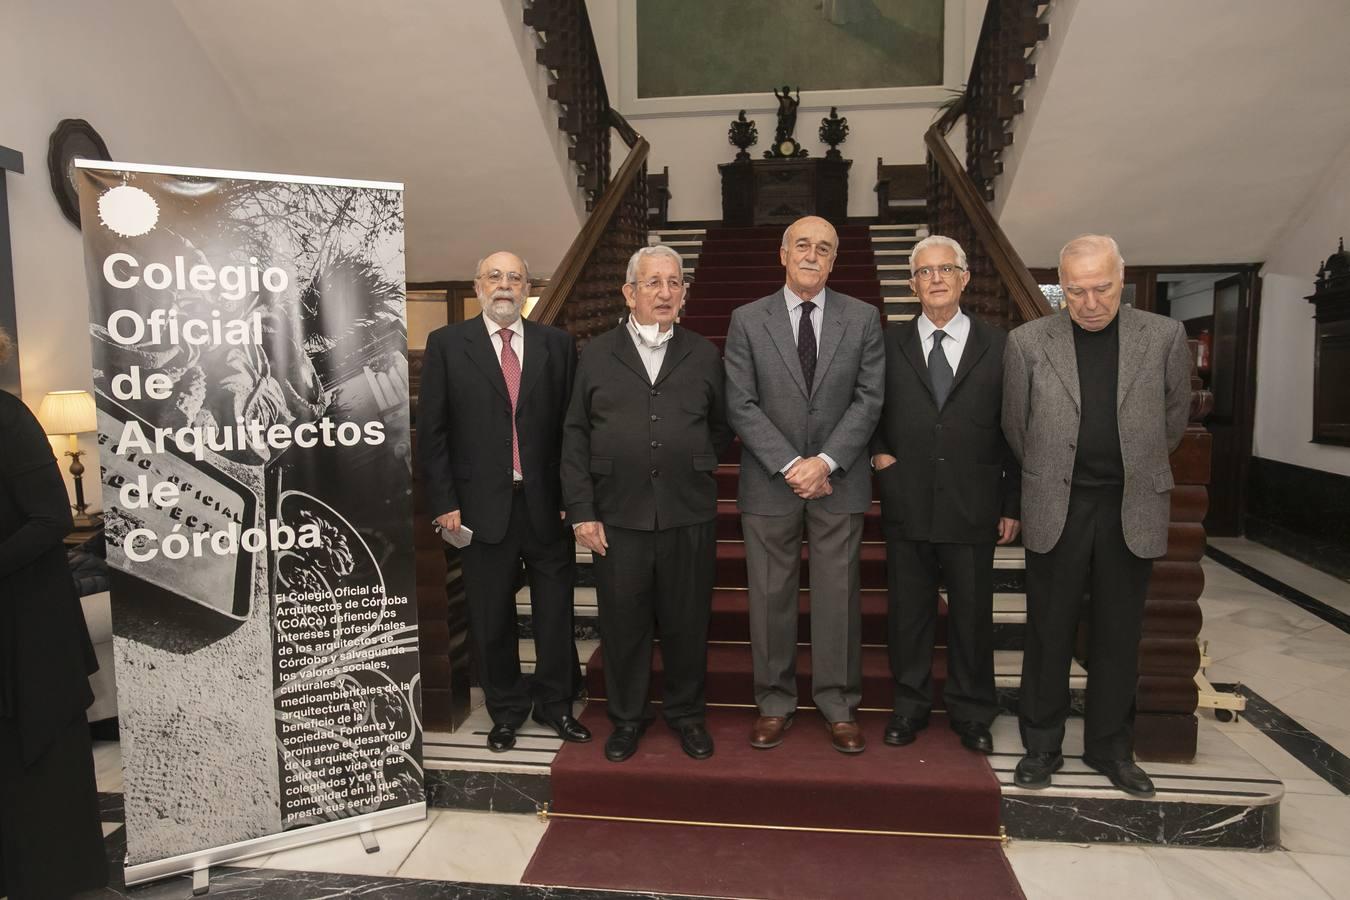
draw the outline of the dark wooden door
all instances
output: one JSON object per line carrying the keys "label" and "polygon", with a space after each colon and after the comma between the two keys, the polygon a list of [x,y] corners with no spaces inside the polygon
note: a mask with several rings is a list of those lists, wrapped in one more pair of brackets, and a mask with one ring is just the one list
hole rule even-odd
{"label": "dark wooden door", "polygon": [[1247,439],[1250,430],[1246,421],[1250,407],[1246,396],[1250,318],[1250,274],[1244,273],[1223,279],[1214,285],[1213,344],[1209,383],[1214,399],[1213,411],[1205,424],[1212,437],[1212,472],[1208,513],[1204,525],[1208,535],[1234,536],[1242,533],[1242,515],[1245,506]]}

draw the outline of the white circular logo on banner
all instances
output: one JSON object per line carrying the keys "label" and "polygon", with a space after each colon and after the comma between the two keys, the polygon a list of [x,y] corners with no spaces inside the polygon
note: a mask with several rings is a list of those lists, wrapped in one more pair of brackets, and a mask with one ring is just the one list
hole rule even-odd
{"label": "white circular logo on banner", "polygon": [[105,227],[124,237],[135,237],[145,234],[155,227],[159,216],[158,204],[145,190],[127,185],[120,185],[105,192],[99,197],[98,204],[100,218]]}

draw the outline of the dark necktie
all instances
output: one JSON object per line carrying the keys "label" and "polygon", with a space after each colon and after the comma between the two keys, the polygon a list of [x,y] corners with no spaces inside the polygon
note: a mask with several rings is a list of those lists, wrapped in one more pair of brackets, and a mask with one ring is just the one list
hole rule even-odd
{"label": "dark necktie", "polygon": [[944,331],[936,330],[933,334],[933,345],[928,357],[928,367],[930,382],[936,403],[939,410],[943,407],[953,385],[954,374],[946,355],[942,348],[942,341],[946,336]]}
{"label": "dark necktie", "polygon": [[817,355],[817,344],[811,314],[815,307],[814,303],[810,301],[804,301],[800,306],[800,318],[798,330],[797,350],[802,372],[808,395],[810,394],[813,386]]}

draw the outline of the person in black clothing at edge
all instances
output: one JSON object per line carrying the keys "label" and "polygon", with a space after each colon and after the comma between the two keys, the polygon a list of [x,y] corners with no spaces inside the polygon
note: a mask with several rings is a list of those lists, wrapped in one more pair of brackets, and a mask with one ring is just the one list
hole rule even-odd
{"label": "person in black clothing at edge", "polygon": [[[98,666],[62,544],[73,525],[64,483],[44,430],[21,400],[0,390],[0,799],[0,894],[15,900],[67,897],[106,885],[108,868],[102,837],[90,733],[84,712],[94,698],[87,678]],[[0,330],[0,362],[11,353],[11,338]]]}

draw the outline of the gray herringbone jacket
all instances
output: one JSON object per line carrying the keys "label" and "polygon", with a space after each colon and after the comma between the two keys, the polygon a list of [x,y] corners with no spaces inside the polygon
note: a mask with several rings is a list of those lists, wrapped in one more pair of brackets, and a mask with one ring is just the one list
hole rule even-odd
{"label": "gray herringbone jacket", "polygon": [[[1119,364],[1117,412],[1125,481],[1122,508],[1122,527],[1129,550],[1141,558],[1160,558],[1167,550],[1170,494],[1174,484],[1168,456],[1181,441],[1189,416],[1191,397],[1190,382],[1192,362],[1181,322],[1123,306],[1119,312]],[[1008,443],[1022,465],[1022,531],[1024,547],[1035,552],[1050,552],[1059,539],[1067,515],[1080,418],[1080,388],[1071,318],[1064,311],[1017,327],[1010,334],[1004,360],[1003,427]]]}

